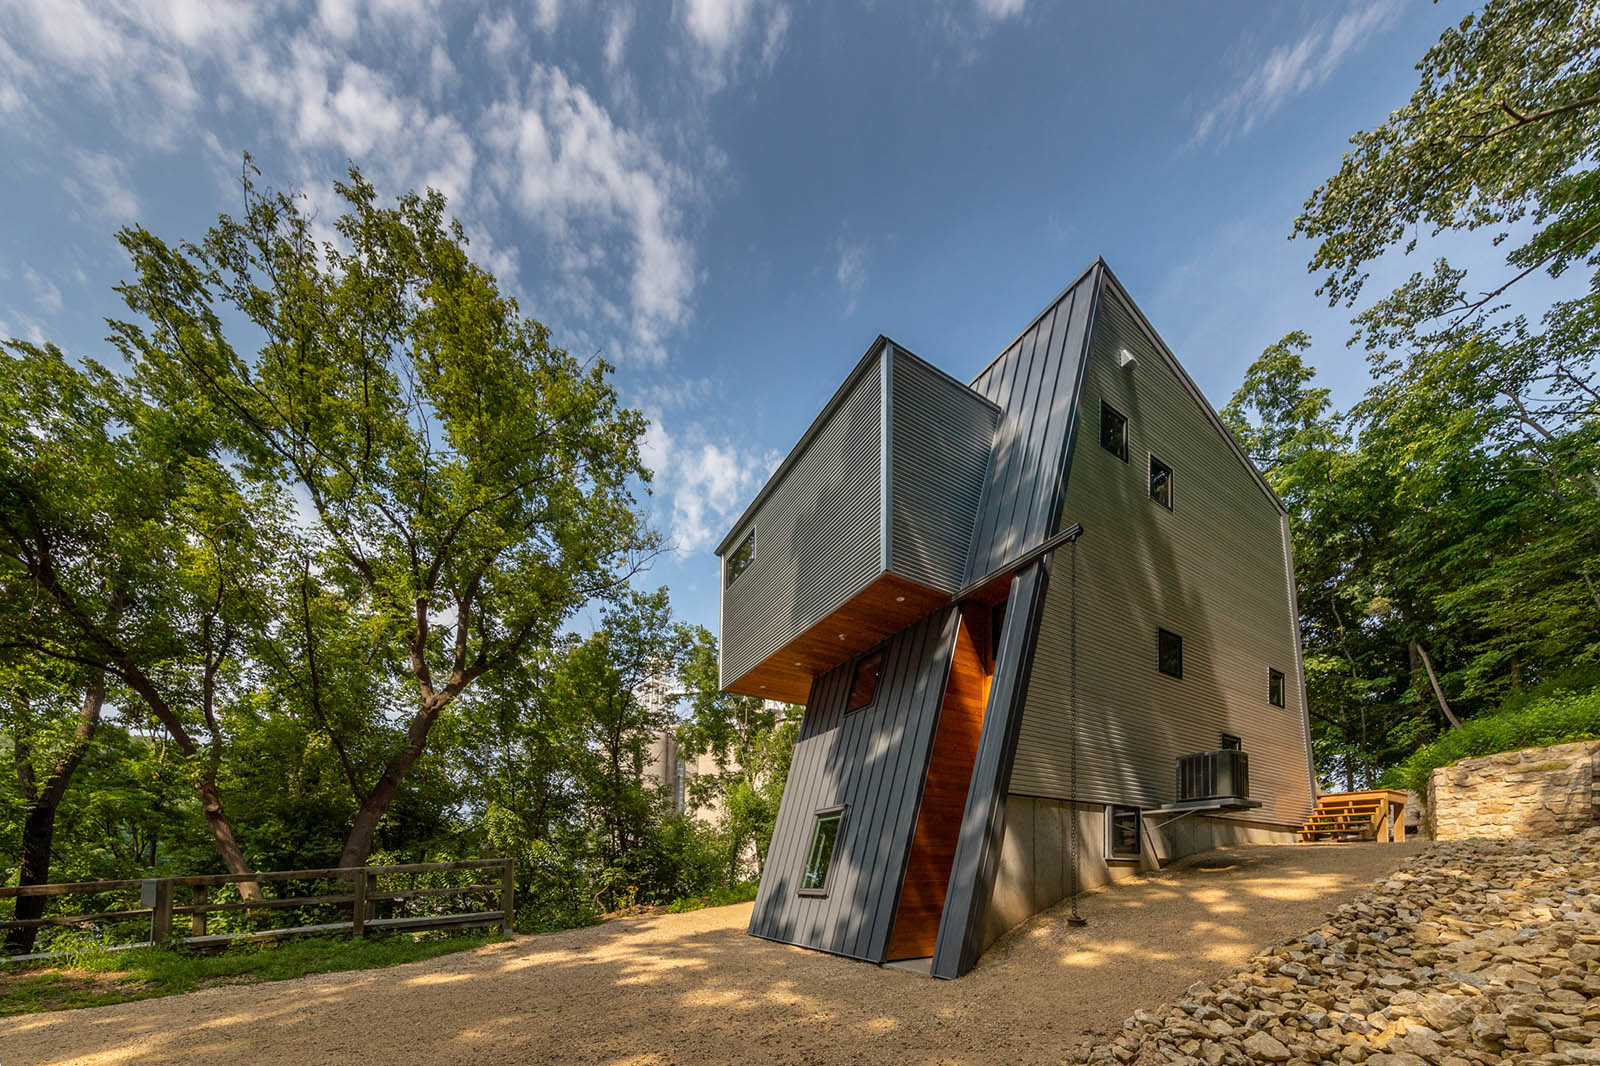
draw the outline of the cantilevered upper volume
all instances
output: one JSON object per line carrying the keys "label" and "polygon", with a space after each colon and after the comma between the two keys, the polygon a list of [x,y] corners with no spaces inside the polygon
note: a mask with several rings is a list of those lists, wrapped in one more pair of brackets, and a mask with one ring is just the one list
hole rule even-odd
{"label": "cantilevered upper volume", "polygon": [[723,560],[721,684],[730,691],[804,704],[813,678],[875,644],[946,601],[963,585],[972,530],[979,509],[999,407],[883,336],[878,338],[718,547]]}
{"label": "cantilevered upper volume", "polygon": [[880,336],[718,547],[722,563],[722,684],[729,690],[807,705],[750,926],[752,934],[877,962],[924,957],[933,976],[961,975],[1000,932],[1072,890],[1228,839],[1291,839],[1313,799],[1291,556],[1283,507],[1104,263],[1097,259],[965,385]]}

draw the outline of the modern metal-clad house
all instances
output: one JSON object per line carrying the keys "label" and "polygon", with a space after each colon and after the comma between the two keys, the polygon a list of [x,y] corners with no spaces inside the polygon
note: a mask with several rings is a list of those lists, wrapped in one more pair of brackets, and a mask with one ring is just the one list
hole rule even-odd
{"label": "modern metal-clad house", "polygon": [[880,336],[717,548],[722,562],[722,686],[732,692],[805,704],[805,715],[749,930],[755,935],[875,962],[925,958],[933,976],[959,977],[1004,930],[1082,888],[1226,841],[1290,840],[1315,801],[1285,509],[1104,263],[1097,260],[966,385]]}

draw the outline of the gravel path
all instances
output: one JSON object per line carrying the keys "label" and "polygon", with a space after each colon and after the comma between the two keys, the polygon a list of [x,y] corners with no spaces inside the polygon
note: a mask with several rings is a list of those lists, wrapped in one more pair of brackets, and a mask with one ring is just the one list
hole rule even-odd
{"label": "gravel path", "polygon": [[1078,1041],[1112,1036],[1135,1009],[1172,999],[1193,982],[1232,974],[1262,947],[1307,928],[1417,852],[1417,845],[1238,846],[1198,856],[1159,875],[1121,883],[1083,897],[1087,928],[1069,928],[1060,907],[1037,916],[996,945],[968,977],[947,983],[763,941],[745,935],[750,905],[611,922],[595,928],[535,936],[404,966],[240,987],[225,987],[137,1003],[0,1020],[0,1066],[219,1064],[226,1066],[451,1066],[535,1063],[677,1066],[723,1063],[800,1064],[839,1063],[930,1064],[1059,1063]]}

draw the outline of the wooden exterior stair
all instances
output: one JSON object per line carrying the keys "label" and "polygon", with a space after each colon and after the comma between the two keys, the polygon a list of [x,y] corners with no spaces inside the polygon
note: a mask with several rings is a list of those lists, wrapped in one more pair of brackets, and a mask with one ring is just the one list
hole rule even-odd
{"label": "wooden exterior stair", "polygon": [[1402,790],[1372,790],[1355,792],[1321,794],[1315,808],[1299,831],[1298,838],[1301,842],[1358,841],[1404,842],[1406,834],[1404,812],[1408,795]]}

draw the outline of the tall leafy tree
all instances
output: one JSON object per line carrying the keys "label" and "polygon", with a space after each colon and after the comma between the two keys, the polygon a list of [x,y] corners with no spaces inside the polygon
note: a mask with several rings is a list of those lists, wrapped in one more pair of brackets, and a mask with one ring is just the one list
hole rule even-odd
{"label": "tall leafy tree", "polygon": [[[115,323],[116,340],[138,372],[171,395],[195,394],[226,423],[231,443],[259,479],[284,486],[306,503],[320,581],[335,591],[347,625],[369,639],[372,657],[407,677],[404,714],[369,717],[368,729],[382,736],[370,771],[351,780],[358,793],[341,863],[364,862],[378,827],[446,708],[482,679],[515,667],[525,653],[548,641],[579,604],[616,590],[656,543],[636,507],[631,487],[649,479],[637,453],[644,418],[619,404],[604,361],[583,362],[551,345],[546,327],[526,317],[467,252],[465,236],[437,192],[406,194],[387,206],[356,168],[336,189],[344,204],[327,240],[315,239],[312,214],[297,197],[259,190],[246,167],[243,216],[223,216],[200,243],[171,245],[138,226],[120,233],[136,275],[120,292],[142,322]],[[255,351],[240,350],[229,337],[245,322]]]}
{"label": "tall leafy tree", "polygon": [[250,870],[216,781],[227,743],[223,716],[244,685],[240,656],[246,632],[262,623],[260,577],[276,511],[272,494],[249,491],[212,457],[206,422],[187,407],[156,408],[140,392],[93,363],[72,367],[57,348],[13,341],[0,360],[0,437],[0,595],[4,601],[0,646],[37,673],[45,660],[84,671],[86,692],[100,686],[106,674],[134,695],[128,712],[148,715],[176,746],[186,764],[210,833],[226,869],[240,874]]}
{"label": "tall leafy tree", "polygon": [[757,874],[763,868],[797,735],[797,717],[763,700],[720,691],[718,647],[714,636],[702,627],[694,627],[690,645],[679,669],[678,680],[687,699],[688,715],[678,727],[677,738],[682,752],[711,756],[717,768],[714,774],[698,774],[690,784],[690,802],[720,809],[720,828],[725,850],[725,879],[737,881],[749,855],[754,857]]}

